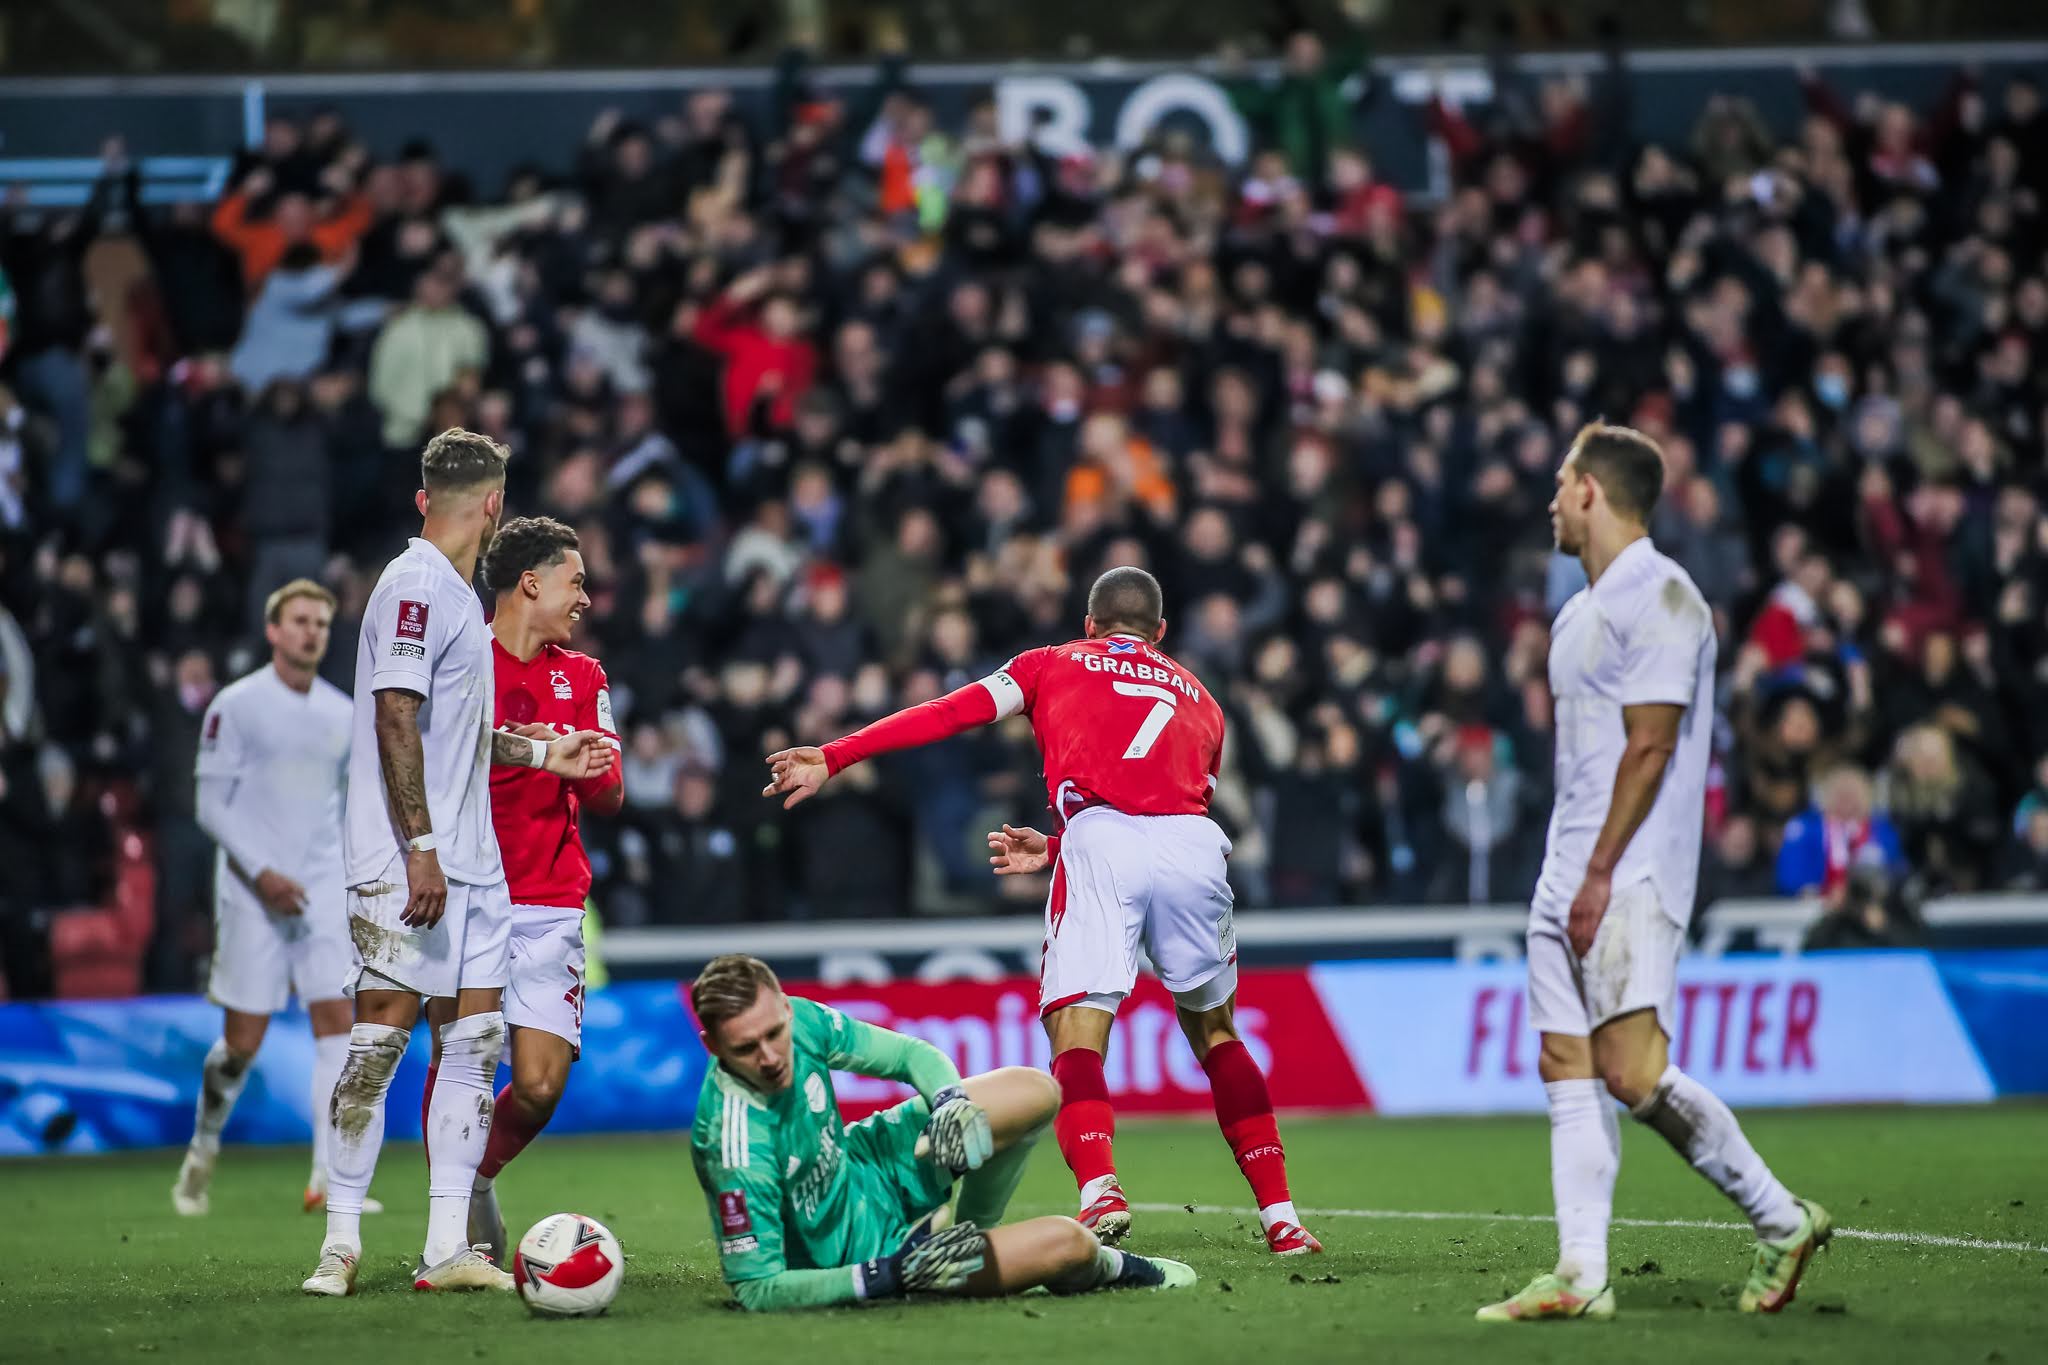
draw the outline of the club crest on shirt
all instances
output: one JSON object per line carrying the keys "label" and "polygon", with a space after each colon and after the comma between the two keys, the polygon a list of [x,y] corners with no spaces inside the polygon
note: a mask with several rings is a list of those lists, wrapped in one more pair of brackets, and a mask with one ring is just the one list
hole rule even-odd
{"label": "club crest on shirt", "polygon": [[572,684],[564,671],[560,669],[551,669],[549,681],[555,698],[559,700],[573,700]]}
{"label": "club crest on shirt", "polygon": [[828,1100],[825,1084],[823,1077],[815,1073],[806,1079],[805,1088],[806,1100],[812,1113],[823,1113],[826,1107]]}

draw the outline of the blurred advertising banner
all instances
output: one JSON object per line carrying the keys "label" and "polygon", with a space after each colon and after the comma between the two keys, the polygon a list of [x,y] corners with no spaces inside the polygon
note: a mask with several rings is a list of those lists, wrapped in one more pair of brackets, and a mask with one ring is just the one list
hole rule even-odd
{"label": "blurred advertising banner", "polygon": [[[829,988],[789,982],[789,990],[832,1005],[849,1015],[925,1039],[950,1057],[964,1075],[1017,1064],[1045,1069],[1050,1061],[1049,1044],[1037,1021],[1038,984],[1031,978],[1013,978],[1001,981]],[[1338,1037],[1307,970],[1244,971],[1238,994],[1238,1025],[1248,1050],[1266,1072],[1272,1099],[1282,1109],[1364,1110],[1372,1108],[1372,1097]],[[1112,1103],[1123,1113],[1211,1113],[1208,1080],[1176,1024],[1171,996],[1157,980],[1147,977],[1119,1012],[1104,1069]],[[854,1118],[896,1102],[912,1093],[904,1087],[841,1075],[834,1079],[843,1111]]]}
{"label": "blurred advertising banner", "polygon": [[[1787,957],[1689,958],[1680,964],[1670,1059],[1734,1106],[1988,1101],[2000,1093],[1961,1012],[1952,1003],[1935,955],[1920,952],[1858,952]],[[1391,1114],[1484,1113],[1543,1109],[1544,1095],[1536,1067],[1539,1040],[1529,1025],[1522,964],[1357,963],[1316,966],[1310,976],[1362,1077],[1368,1078],[1379,1112]],[[2035,978],[2048,981],[2048,954],[2030,953]],[[2048,1049],[2037,1025],[2030,1048]]]}
{"label": "blurred advertising banner", "polygon": [[[1886,1102],[1953,1103],[2048,1092],[2048,950],[1859,952],[1687,959],[1680,967],[1672,1058],[1737,1106]],[[1239,995],[1239,1025],[1279,1108],[1411,1115],[1540,1111],[1543,1103],[1520,963],[1377,961],[1243,971]],[[0,1005],[0,1155],[64,1154],[181,1145],[189,1136],[202,1058],[219,1031],[219,1010],[195,997],[160,997],[126,1001]],[[588,995],[583,1051],[551,1133],[683,1130],[690,1121],[706,1063],[680,983],[628,982]],[[967,1074],[1007,1065],[1046,1066],[1050,1053],[1036,1017],[1036,981],[1015,974],[988,980],[823,985],[791,979],[790,988],[860,1018],[929,1040]],[[1126,1114],[1209,1114],[1208,1082],[1177,1028],[1169,995],[1148,977],[1118,1015],[1106,1071],[1114,1102]],[[226,1133],[228,1142],[304,1142],[310,1133],[312,1049],[302,1015],[276,1022]],[[405,1057],[386,1112],[390,1139],[416,1141],[427,1048],[422,1036]],[[841,1076],[838,1097],[852,1119],[908,1094],[894,1085]]]}

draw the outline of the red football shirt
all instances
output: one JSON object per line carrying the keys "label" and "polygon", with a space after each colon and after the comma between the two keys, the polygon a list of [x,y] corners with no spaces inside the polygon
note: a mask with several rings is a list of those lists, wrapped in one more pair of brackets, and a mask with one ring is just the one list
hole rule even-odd
{"label": "red football shirt", "polygon": [[[492,817],[514,905],[582,908],[592,882],[591,866],[581,841],[577,817],[581,804],[623,780],[621,764],[615,763],[603,777],[573,783],[541,769],[494,765],[491,770]],[[564,734],[585,728],[600,731],[618,749],[606,676],[596,658],[547,645],[530,661],[522,663],[494,639],[492,647],[496,689],[495,724],[502,726],[540,723]]]}
{"label": "red football shirt", "polygon": [[[1205,814],[1215,785],[1225,727],[1223,713],[1213,696],[1187,669],[1155,647],[1131,635],[1072,641],[1022,652],[988,681],[1002,710],[1020,709],[1029,717],[1043,758],[1049,805],[1062,823],[1080,810],[1099,803],[1133,815]],[[1003,707],[1002,682],[1006,677],[1022,696]]]}

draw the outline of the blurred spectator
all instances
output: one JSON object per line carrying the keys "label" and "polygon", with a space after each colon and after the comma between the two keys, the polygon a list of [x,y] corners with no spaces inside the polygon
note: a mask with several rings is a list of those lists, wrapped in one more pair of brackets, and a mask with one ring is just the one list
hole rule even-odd
{"label": "blurred spectator", "polygon": [[1843,765],[1820,777],[1816,802],[1786,827],[1776,866],[1776,889],[1781,895],[1838,897],[1858,868],[1875,868],[1893,880],[1905,874],[1906,864],[1898,832],[1886,816],[1873,810],[1874,791],[1869,776],[1859,769]]}
{"label": "blurred spectator", "polygon": [[1888,806],[1898,823],[1907,858],[1938,890],[1969,891],[1981,888],[2005,835],[1991,782],[1979,764],[1957,744],[1948,731],[1933,724],[1919,724],[1902,733],[1896,743],[1889,778]]}
{"label": "blurred spectator", "polygon": [[[1009,726],[872,774],[786,819],[757,800],[762,752],[843,729],[1079,631],[1087,581],[1109,563],[1146,563],[1167,583],[1171,649],[1218,695],[1231,726],[1215,801],[1247,904],[1519,901],[1534,873],[1554,747],[1545,662],[1549,616],[1582,579],[1544,524],[1555,462],[1580,423],[1600,413],[1644,427],[1666,448],[1668,485],[1654,528],[1711,603],[1722,642],[1705,896],[1844,885],[1886,837],[1863,785],[1823,774],[1874,768],[1906,862],[1937,891],[2026,877],[2048,749],[2047,284],[2041,251],[2048,162],[2039,88],[2016,78],[1914,110],[1808,83],[1808,117],[1774,126],[1744,97],[1705,98],[1690,139],[1656,145],[1609,75],[1537,77],[1498,57],[1490,100],[1421,111],[1449,151],[1447,196],[1423,205],[1383,181],[1351,125],[1377,84],[1338,31],[1315,34],[1283,6],[1274,79],[1231,86],[1250,114],[1251,155],[1225,166],[1174,127],[1131,149],[1005,143],[989,102],[947,117],[894,55],[844,107],[792,56],[764,109],[708,85],[639,122],[613,111],[481,201],[424,141],[381,159],[336,116],[275,117],[220,205],[148,205],[119,146],[80,209],[0,205],[0,264],[17,309],[0,368],[0,612],[4,733],[61,751],[82,791],[141,797],[163,879],[154,981],[183,983],[204,943],[206,849],[188,820],[195,700],[246,663],[265,586],[300,571],[324,576],[342,599],[327,675],[350,684],[367,584],[414,527],[415,449],[434,423],[473,423],[512,446],[511,511],[561,515],[583,535],[593,603],[576,641],[605,658],[626,737],[629,817],[599,839],[598,905],[624,923],[1032,909],[1043,887],[993,885],[972,846],[983,817],[1039,818],[1030,744]],[[1,810],[41,786],[10,750]]]}
{"label": "blurred spectator", "polygon": [[481,321],[455,304],[460,277],[459,263],[450,257],[420,272],[413,285],[410,304],[393,315],[380,331],[369,361],[369,395],[383,415],[383,439],[389,447],[406,447],[420,440],[433,400],[463,373],[480,374],[488,357],[488,335]]}
{"label": "blurred spectator", "polygon": [[1892,878],[1876,867],[1858,869],[1838,892],[1824,902],[1824,913],[1806,932],[1801,949],[1809,951],[1846,948],[1910,947],[1924,943],[1926,935],[1913,894],[1908,885]]}

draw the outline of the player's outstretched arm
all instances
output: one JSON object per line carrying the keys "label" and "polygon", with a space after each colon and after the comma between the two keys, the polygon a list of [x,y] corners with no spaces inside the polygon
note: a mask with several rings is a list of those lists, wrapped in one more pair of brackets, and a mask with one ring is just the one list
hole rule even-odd
{"label": "player's outstretched arm", "polygon": [[[809,797],[824,781],[856,763],[886,753],[938,742],[978,726],[989,724],[1022,708],[1023,692],[1007,674],[1001,672],[934,699],[896,712],[820,748],[808,747],[786,750],[769,758],[772,769],[782,760],[798,759],[789,775],[808,790],[791,787],[780,788],[792,797],[785,801],[785,809]],[[998,706],[998,694],[1013,699],[1007,709]],[[778,795],[778,784],[773,781],[763,795]]]}

